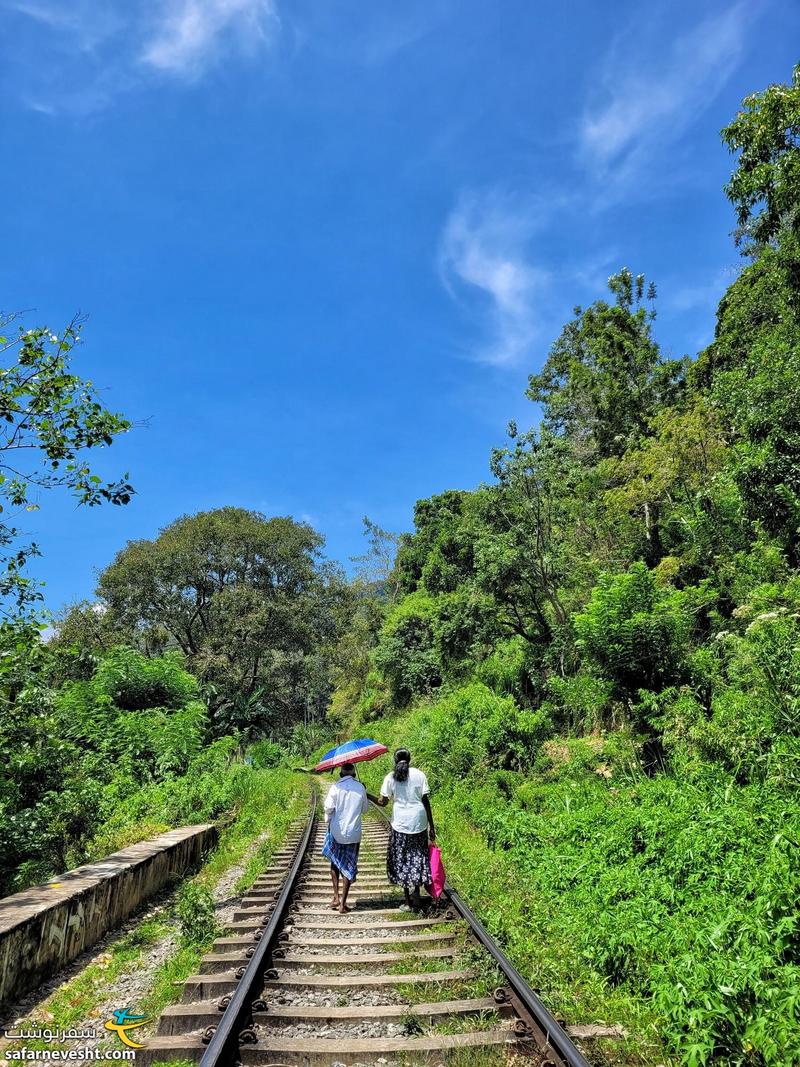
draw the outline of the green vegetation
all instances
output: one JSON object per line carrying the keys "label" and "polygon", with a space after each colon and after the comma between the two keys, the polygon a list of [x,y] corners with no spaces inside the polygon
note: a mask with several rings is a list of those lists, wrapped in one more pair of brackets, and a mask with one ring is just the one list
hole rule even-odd
{"label": "green vegetation", "polygon": [[177,645],[203,686],[216,734],[242,730],[254,739],[276,725],[325,711],[329,693],[322,651],[327,637],[336,630],[336,612],[346,592],[335,570],[319,561],[323,538],[305,524],[286,518],[267,519],[257,513],[231,506],[176,520],[153,541],[130,542],[101,574],[97,592],[118,634],[156,654]]}
{"label": "green vegetation", "polygon": [[[1,526],[0,592],[8,617],[0,626],[0,823],[5,844],[0,893],[22,888],[64,867],[181,823],[235,814],[213,859],[179,895],[180,947],[160,973],[148,1010],[155,1012],[215,932],[209,893],[214,880],[269,826],[271,834],[247,860],[239,886],[246,885],[304,801],[304,782],[286,770],[286,759],[308,762],[333,730],[410,746],[433,786],[437,827],[451,877],[551,1007],[571,1022],[621,1023],[629,1037],[597,1046],[611,1063],[788,1067],[797,1063],[800,1020],[800,230],[800,67],[790,83],[751,96],[723,135],[737,162],[726,190],[736,213],[744,266],[719,303],[714,341],[694,358],[667,359],[656,328],[656,286],[624,267],[609,279],[609,295],[575,311],[527,388],[541,421],[525,433],[511,423],[507,443],[489,456],[490,481],[472,490],[450,490],[416,503],[413,532],[398,537],[367,521],[368,550],[351,582],[321,556],[322,540],[308,525],[230,507],[179,518],[152,540],[129,543],[100,575],[96,602],[69,608],[46,642],[23,565],[30,552]],[[126,480],[102,484],[82,455],[128,427],[98,405],[91,387],[67,371],[76,328],[60,339],[43,330],[21,333],[0,390],[8,427],[0,444],[0,494],[26,507],[28,485],[68,488],[84,503],[125,503],[132,491]],[[22,477],[1,464],[24,435],[41,464]],[[404,990],[415,1002],[442,994],[433,981]],[[397,969],[442,970],[442,961],[416,958]],[[374,789],[386,765],[363,771]],[[464,990],[490,988],[483,973]]]}
{"label": "green vegetation", "polygon": [[[401,536],[392,578],[399,597],[378,596],[358,616],[346,646],[360,651],[342,662],[332,713],[342,723],[347,702],[355,709],[350,728],[411,749],[432,784],[439,837],[450,875],[553,1009],[573,1022],[621,1023],[631,1036],[597,1051],[612,1063],[796,1064],[800,1029],[800,772],[800,181],[800,67],[792,83],[751,97],[723,135],[739,162],[726,190],[736,209],[746,264],[720,303],[714,342],[694,360],[664,358],[656,336],[655,287],[626,269],[609,279],[610,298],[576,310],[527,390],[541,410],[541,425],[527,434],[510,425],[508,445],[491,455],[492,482],[471,491],[449,491],[416,504],[414,533]],[[364,774],[374,789],[385,768],[370,767]]]}
{"label": "green vegetation", "polygon": [[[0,891],[15,891],[84,860],[96,858],[174,826],[217,819],[227,812],[258,811],[254,796],[273,776],[290,772],[262,770],[242,760],[240,736],[233,734],[213,739],[198,682],[185,670],[182,653],[172,650],[151,658],[131,648],[117,647],[94,659],[90,676],[53,686],[53,662],[27,668],[25,687],[4,720],[2,748],[5,758],[0,775],[6,863],[0,876]],[[256,831],[259,818],[246,816],[239,827],[245,843]],[[283,747],[288,756],[298,750],[290,734]],[[59,656],[51,651],[36,649],[36,658]]]}
{"label": "green vegetation", "polygon": [[[336,568],[321,558],[322,538],[307,525],[234,507],[177,519],[154,540],[129,543],[100,575],[96,600],[66,609],[43,640],[50,619],[41,609],[41,591],[24,569],[36,546],[20,544],[17,530],[0,522],[0,829],[4,845],[0,894],[21,889],[66,868],[182,823],[208,820],[238,809],[255,779],[251,769],[276,767],[286,757],[305,757],[319,745],[319,726],[330,696],[331,653],[355,598]],[[35,510],[31,490],[66,489],[83,505],[126,504],[134,493],[126,477],[105,483],[85,461],[89,450],[108,445],[131,424],[100,406],[93,384],[72,374],[71,363],[82,325],[76,320],[58,336],[45,327],[25,330],[11,315],[0,322],[0,352],[15,358],[0,374],[0,498],[13,508]],[[245,747],[255,742],[250,764],[243,763]]]}

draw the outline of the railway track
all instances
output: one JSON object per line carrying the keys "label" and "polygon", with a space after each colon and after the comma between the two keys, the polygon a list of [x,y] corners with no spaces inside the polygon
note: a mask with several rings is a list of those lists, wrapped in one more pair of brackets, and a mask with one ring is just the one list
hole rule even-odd
{"label": "railway track", "polygon": [[384,819],[366,819],[358,879],[350,893],[354,910],[345,916],[331,910],[329,866],[320,854],[325,829],[317,815],[315,795],[306,824],[294,826],[282,851],[243,899],[229,930],[203,959],[200,973],[185,981],[182,1001],[164,1010],[155,1036],[137,1056],[138,1062],[202,1060],[202,1067],[279,1067],[450,1064],[491,1065],[508,1063],[512,1056],[528,1057],[540,1067],[589,1067],[588,1062],[450,886],[438,906],[423,916],[397,910],[402,898],[386,880],[385,857],[388,828]]}

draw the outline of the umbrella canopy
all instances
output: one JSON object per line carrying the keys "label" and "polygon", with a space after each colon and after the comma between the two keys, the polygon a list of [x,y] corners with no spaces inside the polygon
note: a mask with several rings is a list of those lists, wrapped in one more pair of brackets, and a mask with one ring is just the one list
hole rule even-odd
{"label": "umbrella canopy", "polygon": [[387,747],[369,738],[348,741],[332,749],[324,755],[322,759],[312,770],[317,773],[333,769],[347,763],[354,763],[371,760],[388,752]]}

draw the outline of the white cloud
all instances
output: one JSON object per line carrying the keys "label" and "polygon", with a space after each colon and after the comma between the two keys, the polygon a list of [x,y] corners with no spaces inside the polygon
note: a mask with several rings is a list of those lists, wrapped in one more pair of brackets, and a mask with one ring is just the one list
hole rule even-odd
{"label": "white cloud", "polygon": [[252,52],[270,41],[277,25],[277,14],[271,0],[163,0],[140,57],[142,62],[159,70],[182,76],[195,77],[232,44],[241,51]]}
{"label": "white cloud", "polygon": [[37,26],[37,50],[42,60],[36,64],[17,62],[14,71],[6,71],[6,79],[29,107],[47,114],[70,113],[84,115],[102,110],[122,94],[148,86],[165,75],[189,83],[197,81],[208,69],[224,61],[252,57],[272,44],[280,25],[274,0],[124,0],[69,0],[0,0],[0,7]]}
{"label": "white cloud", "polygon": [[458,299],[464,291],[481,296],[489,309],[489,337],[477,350],[477,359],[496,366],[514,365],[526,355],[538,333],[537,301],[548,285],[549,273],[530,262],[528,252],[529,239],[538,227],[538,214],[532,208],[495,192],[486,196],[464,196],[448,218],[441,238],[438,261],[441,278],[451,296]]}
{"label": "white cloud", "polygon": [[125,28],[129,17],[112,3],[95,0],[74,0],[69,4],[53,0],[6,0],[6,9],[30,19],[52,34],[51,40],[63,51],[78,49],[84,53],[91,53],[115,34]]}
{"label": "white cloud", "polygon": [[[644,39],[647,35],[640,19],[626,34],[618,38],[606,59],[605,72],[600,79],[602,103],[589,109],[582,119],[580,134],[581,152],[594,169],[602,173],[613,170],[616,180],[630,178],[658,147],[674,142],[714,100],[733,72],[743,52],[748,27],[761,6],[758,0],[742,0],[706,18],[665,48],[661,38],[648,47]],[[658,36],[658,27],[651,25],[649,34]]]}

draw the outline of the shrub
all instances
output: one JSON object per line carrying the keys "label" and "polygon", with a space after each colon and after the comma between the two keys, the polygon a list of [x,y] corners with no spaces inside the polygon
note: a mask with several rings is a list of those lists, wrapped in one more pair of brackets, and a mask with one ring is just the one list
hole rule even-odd
{"label": "shrub", "polygon": [[367,676],[356,707],[358,719],[364,722],[370,722],[384,714],[390,706],[391,698],[389,689],[383,677],[376,671],[370,671]]}
{"label": "shrub", "polygon": [[199,691],[198,682],[184,668],[182,655],[176,651],[169,651],[158,657],[149,658],[130,648],[122,647],[113,650],[101,659],[93,679],[94,693],[106,695],[120,710],[135,711],[155,707],[178,708],[197,696]]}
{"label": "shrub", "polygon": [[314,753],[320,749],[326,742],[328,738],[328,729],[324,723],[312,723],[307,724],[299,723],[294,726],[286,742],[286,750],[289,755],[301,759],[305,762],[309,761]]}
{"label": "shrub", "polygon": [[518,701],[525,695],[530,686],[531,682],[527,659],[528,650],[526,641],[520,637],[515,637],[505,641],[499,642],[490,655],[479,664],[476,671],[476,676],[497,693],[513,695]]}
{"label": "shrub", "polygon": [[446,695],[427,710],[424,749],[428,766],[436,768],[435,774],[442,782],[468,773],[473,775],[483,769],[522,768],[533,761],[542,743],[551,732],[551,726],[545,712],[520,709],[511,696],[500,696],[480,682],[473,682]]}
{"label": "shrub", "polygon": [[214,898],[209,888],[196,880],[189,880],[182,885],[177,897],[176,912],[179,922],[183,939],[190,943],[202,943],[208,941],[216,934],[218,927],[215,912]]}
{"label": "shrub", "polygon": [[139,782],[185,773],[190,763],[198,754],[207,729],[207,713],[205,707],[196,697],[198,689],[195,679],[182,667],[182,656],[173,652],[149,660],[129,648],[117,648],[102,658],[90,680],[68,683],[56,697],[55,704],[63,734],[96,758],[96,772],[102,780],[108,780],[112,773],[133,778]]}
{"label": "shrub", "polygon": [[573,615],[578,648],[613,682],[616,695],[631,700],[640,689],[658,690],[684,678],[695,621],[695,615],[713,596],[705,586],[692,590],[678,590],[659,585],[644,563],[634,563],[626,573],[601,575],[584,610]]}
{"label": "shrub", "polygon": [[702,688],[709,691],[704,702],[711,706],[708,712],[693,693],[682,689],[667,704],[663,719],[666,743],[675,757],[682,760],[709,761],[720,765],[740,782],[782,777],[800,734],[800,614],[785,604],[770,605],[754,595],[753,602],[734,611],[744,628],[743,632],[722,631],[713,642],[714,657],[704,649],[694,656],[706,677]]}
{"label": "shrub", "polygon": [[276,767],[280,764],[285,755],[285,748],[278,744],[267,740],[261,740],[251,745],[249,752],[254,766],[263,769],[268,769]]}
{"label": "shrub", "polygon": [[597,676],[589,671],[583,670],[574,675],[565,677],[554,675],[549,678],[547,684],[548,699],[546,705],[555,723],[570,730],[579,730],[590,731],[607,723],[613,685],[610,680]]}

